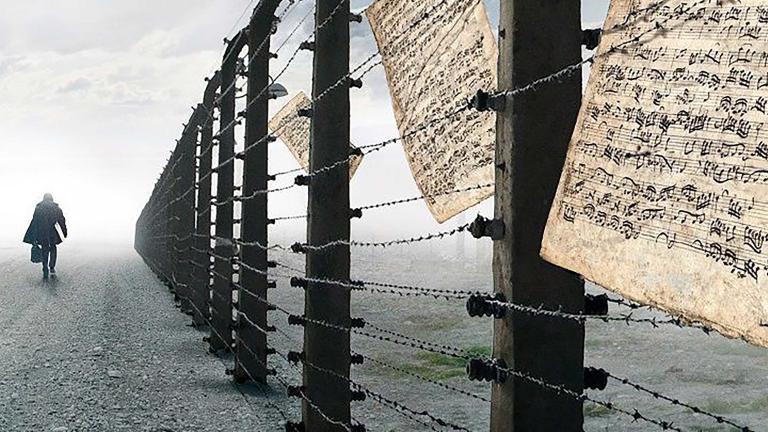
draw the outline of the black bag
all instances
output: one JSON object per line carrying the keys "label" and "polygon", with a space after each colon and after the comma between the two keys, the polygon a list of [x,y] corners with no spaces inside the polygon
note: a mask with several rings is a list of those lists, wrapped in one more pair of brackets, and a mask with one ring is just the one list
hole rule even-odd
{"label": "black bag", "polygon": [[33,245],[31,251],[31,262],[34,263],[41,263],[43,259],[43,255],[42,250],[39,245]]}

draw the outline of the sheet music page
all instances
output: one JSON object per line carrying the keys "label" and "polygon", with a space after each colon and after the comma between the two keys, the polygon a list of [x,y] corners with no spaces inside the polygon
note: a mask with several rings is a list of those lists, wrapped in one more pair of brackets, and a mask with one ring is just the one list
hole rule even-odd
{"label": "sheet music page", "polygon": [[[366,13],[378,45],[387,77],[396,120],[401,136],[405,136],[403,144],[414,179],[424,196],[494,182],[495,113],[469,110],[417,133],[406,136],[421,126],[461,107],[480,89],[491,90],[496,88],[497,47],[482,0],[446,0],[437,2],[420,0],[378,0],[366,9]],[[494,188],[488,188],[424,199],[437,222],[442,222],[491,196]]]}
{"label": "sheet music page", "polygon": [[[296,96],[289,101],[269,122],[269,128],[286,146],[303,169],[308,172],[309,162],[309,154],[311,119],[308,117],[298,117],[298,110],[311,107],[311,101],[303,92],[299,92]],[[350,160],[350,178],[352,178],[357,170],[363,159],[362,155],[355,155]],[[350,152],[357,148],[350,143]]]}
{"label": "sheet music page", "polygon": [[677,0],[613,0],[583,102],[543,241],[542,257],[626,297],[709,325],[724,334],[768,347],[768,228],[768,128],[765,124],[768,86],[768,5],[765,1]]}

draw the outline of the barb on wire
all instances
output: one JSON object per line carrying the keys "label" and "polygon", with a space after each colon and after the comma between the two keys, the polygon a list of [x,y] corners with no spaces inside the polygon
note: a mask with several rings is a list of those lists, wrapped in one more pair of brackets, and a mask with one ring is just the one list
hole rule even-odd
{"label": "barb on wire", "polygon": [[[372,62],[380,53],[376,51],[350,72],[346,74],[315,97],[309,102],[313,105],[321,100],[328,94],[340,86],[349,82],[355,74],[368,64]],[[447,4],[443,1],[441,1],[421,17],[413,22],[397,36],[397,40],[407,34],[407,32],[429,17],[432,12],[438,7]],[[306,42],[310,40],[316,34],[318,30],[324,27],[342,6],[345,0],[342,0],[323,22],[319,25],[305,41]],[[294,59],[300,50],[298,47],[285,66],[270,83],[270,85],[282,76]],[[359,79],[363,77],[375,67],[383,63],[379,60],[368,67],[358,78]],[[340,161],[333,165],[326,168],[332,169],[344,164],[354,156],[350,154],[350,158]],[[388,144],[383,143],[375,145],[376,151]],[[265,90],[263,88],[254,100],[259,99]],[[251,101],[246,107],[246,112],[252,103]],[[290,172],[297,172],[293,170],[281,174],[286,174]],[[229,128],[231,124],[225,127],[225,130]],[[280,131],[274,131],[276,135]],[[245,153],[250,149],[246,148]],[[225,163],[231,163],[229,160]]]}
{"label": "barb on wire", "polygon": [[[212,269],[209,269],[209,273],[210,275],[228,283],[232,283],[232,277],[235,274],[228,276],[220,273]],[[212,293],[214,293],[218,294],[215,290],[211,290]],[[225,298],[222,299],[228,302],[228,301],[230,301]]]}
{"label": "barb on wire", "polygon": [[[276,410],[280,415],[284,421],[288,421],[288,417],[284,410],[271,401],[265,390],[258,384],[258,382],[246,367],[241,365],[242,369],[253,383],[257,383],[257,386],[261,393],[265,396],[264,399],[268,405]],[[210,321],[199,309],[190,298],[179,294],[179,297],[186,300],[197,312],[199,317],[201,317],[209,328],[222,340],[224,340]],[[252,410],[254,406],[238,384],[230,380],[231,385],[240,393],[244,401],[245,401]],[[214,354],[214,356],[225,368],[229,366],[219,356]],[[257,361],[261,361],[255,355],[254,357]]]}
{"label": "barb on wire", "polygon": [[300,389],[299,392],[301,398],[316,412],[327,422],[341,427],[348,432],[353,432],[351,423],[347,423],[342,421],[333,419],[330,417],[311,400],[303,389]]}
{"label": "barb on wire", "polygon": [[709,412],[699,407],[688,404],[672,397],[670,397],[631,381],[627,378],[620,377],[609,372],[605,371],[608,377],[616,381],[633,388],[639,392],[650,395],[656,399],[662,400],[668,402],[673,405],[682,407],[688,409],[697,414],[700,414],[712,418],[719,424],[725,424],[733,427],[743,432],[756,432],[748,426],[746,426],[739,424],[720,415]]}
{"label": "barb on wire", "polygon": [[364,354],[357,353],[356,354],[360,355],[366,360],[376,364],[415,378],[445,389],[451,391],[465,395],[484,402],[491,403],[490,399],[467,391],[451,385],[425,377],[400,367],[391,364],[384,361],[373,358]]}
{"label": "barb on wire", "polygon": [[[254,247],[259,249],[268,251],[276,249],[279,250],[288,250],[288,248],[284,246],[279,244],[265,245],[257,241],[246,242],[239,239],[234,239],[235,244],[242,247]],[[221,239],[226,240],[232,242],[233,240],[229,239],[225,239],[220,237],[214,237],[214,239]]]}
{"label": "barb on wire", "polygon": [[368,396],[380,403],[398,412],[421,417],[425,417],[435,424],[455,430],[459,431],[470,432],[468,429],[443,419],[431,413],[427,410],[417,411],[397,401],[393,400],[367,388],[345,376],[329,369],[318,366],[309,361],[304,358],[299,359],[305,365],[320,372],[333,376],[349,383],[351,387],[363,392]]}
{"label": "barb on wire", "polygon": [[[690,5],[687,9],[681,9],[670,15],[662,21],[657,21],[654,26],[650,26],[649,29],[629,39],[619,43],[602,52],[599,52],[549,75],[535,80],[524,86],[518,88],[498,91],[491,96],[496,97],[500,96],[511,97],[517,96],[523,93],[534,91],[546,84],[554,82],[561,81],[567,77],[580,71],[583,65],[594,62],[597,58],[613,54],[634,43],[639,43],[642,37],[657,31],[663,31],[666,23],[689,13],[699,6],[710,0],[700,0]],[[695,13],[693,16],[686,18],[685,21],[695,18]],[[626,23],[622,23],[621,26],[626,26]]]}
{"label": "barb on wire", "polygon": [[278,177],[283,175],[292,174],[304,171],[304,169],[302,168],[296,168],[294,169],[288,170],[276,173],[271,176],[276,177]]}
{"label": "barb on wire", "polygon": [[[416,19],[408,24],[394,39],[392,43],[371,54],[362,62],[350,72],[341,77],[338,81],[328,87],[312,100],[311,103],[313,105],[321,100],[329,93],[340,86],[350,81],[354,75],[364,67],[373,61],[377,57],[381,55],[381,51],[387,52],[388,49],[395,49],[398,47],[389,45],[394,45],[404,37],[408,35],[410,31],[414,29],[428,19],[432,17],[435,11],[439,8],[447,5],[446,0],[441,0],[435,4]],[[357,79],[360,79],[366,75],[374,68],[382,64],[382,59],[370,65]]]}
{"label": "barb on wire", "polygon": [[458,234],[467,230],[471,224],[463,224],[451,230],[423,235],[418,237],[414,237],[406,239],[393,240],[382,242],[362,242],[356,241],[338,240],[319,245],[312,245],[296,243],[291,248],[294,252],[299,253],[310,251],[319,251],[330,248],[341,246],[364,247],[387,247],[397,245],[409,244],[436,239],[440,239]]}
{"label": "barb on wire", "polygon": [[[364,154],[370,154],[380,150],[396,142],[404,140],[437,124],[457,116],[462,113],[470,109],[471,103],[468,98],[467,102],[460,107],[445,114],[434,118],[420,125],[398,137],[392,138],[379,142],[358,147],[359,149],[364,150]],[[241,157],[263,142],[272,140],[271,134],[266,136],[245,147],[245,149],[221,162],[208,173],[206,177],[211,175],[225,166],[234,162],[239,157]],[[347,165],[355,155],[350,156],[331,164],[312,171],[305,176],[310,179],[333,171]],[[297,186],[294,184],[282,188],[254,191],[251,195],[262,194],[272,192],[278,192],[290,189]],[[281,75],[279,74],[272,80],[274,81]],[[289,64],[295,56],[294,54],[289,62]],[[233,125],[236,122],[232,122],[229,126]],[[250,200],[250,196],[245,198]],[[219,133],[224,132],[221,129]],[[281,74],[286,70],[284,69]]]}
{"label": "barb on wire", "polygon": [[[433,126],[444,121],[455,117],[471,108],[471,102],[468,98],[466,103],[458,108],[438,117],[436,117],[426,122],[401,136],[375,143],[358,147],[361,149],[368,149],[364,154],[369,154],[382,149],[389,145],[408,138]],[[309,173],[306,177],[312,178],[334,170],[347,164],[354,155],[350,155],[349,157],[336,162],[330,165],[320,168]],[[268,135],[246,147],[242,152],[220,163],[213,171],[233,162],[238,155],[242,156],[256,146],[267,140],[271,137]],[[251,104],[261,97],[266,89],[284,74],[300,50],[298,48],[277,76],[272,79],[269,85],[262,89],[255,99],[248,104],[246,111]],[[530,84],[515,90],[515,95],[527,91],[533,90],[542,84],[553,80],[552,76],[546,78],[539,81],[543,81],[535,85]],[[320,24],[310,37],[327,23],[340,8],[344,0],[342,0],[332,12],[327,19]],[[234,125],[237,122],[232,122],[219,131],[219,135],[225,130]],[[570,69],[564,73],[575,73],[575,69]],[[279,190],[286,190],[294,187],[293,185]],[[261,193],[265,193],[270,191],[256,191]],[[551,75],[556,75],[564,72],[562,71]]]}
{"label": "barb on wire", "polygon": [[[332,419],[324,413],[320,407],[315,402],[310,399],[304,390],[300,388],[297,392],[297,395],[303,400],[316,412],[328,422],[339,426],[350,432],[354,432],[364,430],[361,423],[352,416],[351,418],[352,422],[348,423]],[[288,356],[276,349],[275,353],[279,355],[289,366],[297,370],[300,370],[298,366],[293,363],[288,357]],[[286,382],[281,383],[288,391],[289,387]]]}
{"label": "barb on wire", "polygon": [[[315,97],[309,102],[313,105],[322,99],[333,90],[350,81],[355,74],[381,54],[379,50],[370,55],[360,64],[350,72],[346,74]],[[418,18],[412,22],[404,29],[400,33],[394,40],[398,41],[410,31],[427,19],[431,17],[438,7],[446,6],[446,1],[440,1]],[[432,125],[428,123],[417,128],[401,137],[384,141],[384,142],[359,147],[360,149],[371,148],[366,154],[382,149],[388,145],[413,135]],[[315,172],[308,174],[310,178],[322,173],[332,170],[349,162],[354,155],[350,155],[347,159],[341,160],[331,165],[319,169]],[[468,109],[472,105],[468,103],[458,110],[450,112],[445,117],[439,117],[438,121],[450,118]],[[377,66],[383,64],[380,60],[370,65],[358,78],[359,79],[363,77]],[[299,171],[298,169],[276,174],[281,175]],[[329,18],[333,16],[340,5],[330,14]],[[289,61],[292,61],[299,49]],[[326,20],[318,29],[322,27],[328,20]],[[285,69],[283,69],[278,77],[283,73]],[[314,31],[312,35],[316,34]]]}
{"label": "barb on wire", "polygon": [[[206,109],[205,113],[210,120],[213,120],[213,111],[215,106],[228,94],[236,87],[236,80],[234,80],[229,87],[220,92],[218,96],[214,98],[214,106]],[[253,61],[261,51],[271,37],[269,33],[260,43],[256,49],[248,49],[253,52],[249,55],[250,59],[246,67],[249,67]],[[220,129],[214,137],[214,142],[226,131],[238,124],[240,115],[227,125]],[[275,77],[267,86],[263,88],[255,98],[246,107],[246,111],[255,101],[260,99],[269,88],[280,77]],[[303,0],[297,1],[290,1],[279,17],[281,19],[297,4]],[[210,176],[218,168],[232,162],[231,160],[221,164],[205,176]],[[245,33],[242,29],[237,35],[234,42],[245,36]],[[224,58],[223,62],[227,62],[229,58],[235,51],[231,49]],[[280,75],[282,75],[290,64],[292,59],[286,66]],[[286,40],[293,36],[294,30]],[[282,46],[276,50],[276,54],[282,47]],[[246,11],[250,8],[250,4],[246,9]],[[260,2],[258,7],[262,7]],[[242,15],[238,22],[242,19]],[[186,134],[186,126],[184,132]]]}
{"label": "barb on wire", "polygon": [[353,281],[359,288],[357,289],[383,294],[393,294],[403,297],[430,297],[436,299],[442,299],[452,301],[465,299],[474,294],[468,291],[437,289],[403,285],[365,281]]}
{"label": "barb on wire", "polygon": [[[250,103],[246,105],[246,110],[267,91],[271,85],[275,83],[285,72],[301,50],[301,48],[297,47],[293,54],[289,59],[289,60],[283,68],[275,77],[271,79],[268,85],[264,87]],[[305,42],[309,42],[317,33],[317,32],[325,27],[342,8],[348,0],[340,0],[336,6],[322,22],[318,24],[310,35],[305,40]]]}
{"label": "barb on wire", "polygon": [[308,215],[297,215],[293,216],[286,216],[276,217],[272,219],[276,221],[297,220],[306,219]]}
{"label": "barb on wire", "polygon": [[[219,136],[241,122],[241,118],[253,104],[260,100],[263,95],[267,92],[271,85],[275,84],[280,77],[284,74],[302,49],[298,46],[288,61],[276,76],[271,78],[266,86],[260,90],[258,94],[250,101],[246,105],[245,109],[228,124],[219,130],[217,136]],[[220,163],[215,169],[218,169],[231,163],[237,158],[242,156],[250,151],[258,145],[271,138],[270,134],[249,145],[241,152]],[[309,37],[305,41],[309,41],[313,36],[317,34],[317,31],[325,27],[348,0],[340,0],[336,7],[332,10],[328,17],[318,25]],[[277,134],[278,130],[273,132]]]}
{"label": "barb on wire", "polygon": [[[436,299],[443,298],[447,300],[465,299],[477,294],[483,294],[478,291],[469,291],[437,289],[406,285],[366,281],[352,281],[348,282],[337,280],[322,278],[313,278],[303,276],[303,271],[285,266],[283,266],[298,273],[290,279],[293,286],[304,286],[308,282],[314,283],[322,285],[338,286],[355,290],[370,291],[385,294],[394,294],[402,296],[422,296],[431,297]],[[282,266],[279,262],[277,266]]]}
{"label": "barb on wire", "polygon": [[[377,332],[407,341],[411,344],[417,344],[420,346],[428,347],[434,350],[439,350],[439,353],[446,355],[468,359],[476,357],[475,355],[463,349],[443,344],[426,341],[391,330],[386,329],[371,323],[369,321],[365,321],[366,327],[371,329],[376,332]],[[377,335],[373,335],[364,330],[354,329],[353,332],[357,334],[390,342],[396,342],[384,336]]]}
{"label": "barb on wire", "polygon": [[[260,391],[265,397],[266,403],[276,410],[280,414],[284,421],[288,421],[288,417],[285,411],[271,401],[267,394],[258,383],[259,383],[245,366],[241,365],[242,370],[243,370],[252,382],[256,383]],[[185,299],[197,312],[199,317],[203,319],[209,329],[215,333],[221,340],[225,340],[210,321],[205,314],[203,314],[192,300],[188,297],[181,295],[178,297]],[[249,405],[252,405],[246,395],[238,385],[234,381],[230,381],[233,387],[235,387]],[[258,356],[253,355],[253,358],[263,366],[266,370],[267,366],[260,360]],[[213,355],[226,367],[227,367],[226,363],[217,355]],[[247,349],[253,354],[249,347],[245,344],[241,344]],[[276,375],[275,376],[280,382],[280,377]]]}
{"label": "barb on wire", "polygon": [[607,300],[608,302],[616,304],[627,307],[634,310],[637,309],[650,308],[650,306],[640,304],[628,301],[624,299],[618,298],[614,298],[607,296]]}
{"label": "barb on wire", "polygon": [[291,31],[285,39],[278,46],[275,52],[279,52],[301,27],[304,23],[309,17],[314,15],[314,9],[310,8],[304,16]]}
{"label": "barb on wire", "polygon": [[[357,147],[362,150],[367,149],[363,154],[369,154],[380,150],[399,141],[404,140],[441,122],[452,118],[470,109],[471,106],[468,100],[466,104],[441,116],[432,119],[420,125],[400,136],[375,143]],[[310,179],[332,171],[350,162],[355,155],[350,155],[349,157],[338,161],[329,165],[314,170],[305,176]]]}
{"label": "barb on wire", "polygon": [[[367,58],[359,65],[351,71],[340,78],[334,83],[320,93],[310,101],[310,107],[312,107],[330,93],[344,84],[348,84],[354,74],[373,61],[379,54],[376,52]],[[369,67],[359,78],[361,78],[373,69],[377,65],[382,64],[379,60],[373,67]]]}
{"label": "barb on wire", "polygon": [[[320,320],[304,318],[306,322],[344,332],[357,334],[376,339],[440,354],[468,361],[478,357],[482,357],[459,348],[425,341],[380,327],[367,322],[365,324],[376,332],[382,333],[384,335],[371,333],[360,329],[354,329]],[[630,411],[621,408],[610,402],[605,402],[587,395],[577,393],[563,386],[552,384],[529,374],[503,367],[504,372],[516,377],[527,380],[556,392],[566,394],[580,400],[595,403],[608,409],[631,417],[636,421],[644,421],[659,426],[665,430],[682,431],[669,422],[658,420],[648,417],[636,410]],[[276,308],[287,315],[292,316],[290,312],[278,306]],[[262,300],[266,302],[263,298],[256,296]]]}
{"label": "barb on wire", "polygon": [[248,295],[266,306],[270,306],[275,308],[275,310],[279,311],[286,315],[290,315],[290,312],[276,304],[270,302],[263,297],[245,288],[238,283],[233,283],[233,286],[240,292]]}
{"label": "barb on wire", "polygon": [[[349,424],[335,420],[329,417],[305,394],[303,390],[299,390],[300,396],[305,401],[320,415],[327,421],[331,423],[339,426],[350,432],[354,430],[359,430],[360,423],[358,421],[358,425]],[[246,289],[241,285],[237,283],[232,284],[242,293],[244,293],[269,306],[289,316],[292,314],[284,308],[268,301],[265,298]],[[266,330],[257,325],[245,314],[240,314],[247,322],[266,334],[267,334]],[[288,357],[276,350],[275,352],[277,353],[287,361],[288,361]],[[306,320],[310,322],[320,322],[315,320]],[[290,340],[291,338],[285,333],[281,331]],[[287,383],[285,382],[280,383],[282,384],[287,387]]]}
{"label": "barb on wire", "polygon": [[248,201],[258,196],[270,193],[275,193],[280,192],[291,189],[298,186],[295,184],[291,184],[286,186],[274,188],[263,190],[257,190],[250,193],[249,195],[240,197],[240,201]]}
{"label": "barb on wire", "polygon": [[494,187],[495,183],[489,183],[485,184],[481,184],[458,189],[447,190],[431,194],[426,194],[414,197],[407,198],[379,203],[366,205],[356,208],[360,210],[365,210],[382,208],[407,203],[443,196],[459,193],[485,189]]}
{"label": "barb on wire", "polygon": [[[641,421],[656,425],[665,430],[670,430],[678,432],[683,431],[669,422],[652,418],[643,414],[636,409],[630,411],[618,406],[613,403],[594,398],[585,393],[579,393],[570,389],[564,385],[554,384],[525,372],[496,365],[498,369],[510,375],[530,382],[560,394],[564,394],[581,401],[587,401],[630,417],[635,421]],[[391,336],[371,335],[359,330],[355,330],[355,334],[361,334],[381,340],[400,345],[407,346],[468,361],[479,358],[486,360],[492,360],[487,357],[469,353],[462,349],[445,345],[440,345],[390,331],[367,323],[368,326]],[[405,340],[396,339],[401,338]]]}
{"label": "barb on wire", "polygon": [[659,427],[663,430],[669,430],[677,432],[683,432],[683,430],[677,427],[671,422],[652,418],[645,415],[636,409],[630,410],[625,409],[618,406],[612,402],[605,401],[592,397],[585,393],[578,393],[563,385],[552,384],[540,378],[527,373],[505,367],[497,366],[499,370],[517,378],[530,382],[552,391],[558,394],[564,394],[582,402],[587,401],[632,418],[634,422],[641,421],[655,425]]}
{"label": "barb on wire", "polygon": [[257,0],[250,0],[235,23],[234,23],[230,29],[226,34],[228,39],[230,37],[242,20],[244,18],[255,2]]}
{"label": "barb on wire", "polygon": [[248,270],[255,273],[265,276],[272,276],[284,278],[290,277],[282,274],[273,274],[263,270],[257,268],[250,265],[246,263],[241,260],[237,259],[236,262],[240,267]]}
{"label": "barb on wire", "polygon": [[228,256],[217,254],[212,250],[208,252],[208,255],[212,257],[221,261],[230,262],[231,262],[237,259],[236,255]]}
{"label": "barb on wire", "polygon": [[284,268],[291,271],[295,272],[298,274],[302,274],[306,271],[298,269],[297,268],[286,265],[279,262],[275,262],[278,267]]}
{"label": "barb on wire", "polygon": [[[216,328],[202,311],[200,310],[192,299],[181,294],[177,293],[180,298],[186,300],[197,312],[199,317],[201,317],[211,331],[213,331],[220,340],[225,340],[216,329]],[[265,400],[269,406],[275,409],[280,415],[284,421],[288,421],[288,417],[283,409],[282,409],[276,404],[270,401],[266,392],[259,385],[259,389],[265,396]],[[251,408],[253,406],[247,396],[242,390],[234,381],[230,381],[231,385],[238,391],[245,401]],[[258,380],[255,380],[252,374],[243,366],[243,370],[253,382],[258,383]],[[228,367],[222,358],[217,355],[214,355],[224,367]],[[161,269],[154,260],[148,259],[155,264],[156,269]],[[168,276],[159,270],[165,279],[169,279]],[[260,361],[258,357],[254,356],[257,361]],[[266,368],[267,365],[261,364]],[[175,280],[175,275],[173,279]]]}
{"label": "barb on wire", "polygon": [[[248,63],[243,65],[244,68],[250,68],[252,63],[262,51],[271,38],[271,32],[266,35],[255,49],[249,46]],[[294,6],[303,0],[295,1],[292,0],[278,16],[274,24],[279,23],[284,17]],[[236,80],[231,84],[227,89],[223,90],[219,96],[214,100],[215,104],[219,103],[236,85]],[[240,31],[233,42],[236,43],[238,39],[247,35],[245,30],[249,27],[247,26],[242,30]],[[234,50],[231,50],[224,59],[223,63],[226,63],[230,56],[233,54]],[[254,12],[255,14],[262,6],[261,1]],[[225,129],[225,130],[229,128],[229,124]]]}
{"label": "barb on wire", "polygon": [[[453,189],[431,194],[426,194],[413,197],[405,198],[373,204],[366,205],[354,208],[353,211],[358,210],[360,211],[383,208],[437,197],[466,192],[491,188],[496,185],[493,183],[486,183],[457,189]],[[307,215],[296,215],[292,216],[275,217],[274,220],[286,220],[303,219],[307,218]]]}
{"label": "barb on wire", "polygon": [[683,318],[671,316],[664,319],[660,319],[655,317],[649,318],[636,318],[631,312],[617,316],[599,315],[587,315],[563,312],[562,310],[552,310],[544,308],[544,306],[535,307],[524,305],[493,299],[487,299],[486,301],[506,309],[529,314],[554,318],[560,318],[584,323],[589,320],[607,322],[622,322],[628,325],[633,323],[648,324],[655,328],[668,325],[681,328],[690,327],[699,329],[709,334],[711,329],[699,323],[691,322],[686,322]]}
{"label": "barb on wire", "polygon": [[151,237],[149,238],[152,239],[172,239],[179,243],[184,242],[190,239],[192,236],[191,234],[184,236],[180,236],[176,234],[167,234],[163,235],[159,235]]}

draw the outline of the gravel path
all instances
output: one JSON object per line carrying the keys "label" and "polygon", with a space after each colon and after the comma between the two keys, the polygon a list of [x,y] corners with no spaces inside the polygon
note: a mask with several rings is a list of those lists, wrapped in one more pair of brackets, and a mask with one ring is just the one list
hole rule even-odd
{"label": "gravel path", "polygon": [[[225,364],[207,353],[202,338],[205,334],[187,326],[189,319],[174,307],[172,296],[128,248],[115,252],[106,249],[84,252],[63,247],[59,279],[43,283],[35,267],[28,263],[25,251],[0,250],[0,431],[266,431],[279,429],[282,418],[262,400],[266,396],[255,386],[234,387],[224,374]],[[267,390],[278,402],[283,396]],[[248,403],[241,392],[248,394]]]}

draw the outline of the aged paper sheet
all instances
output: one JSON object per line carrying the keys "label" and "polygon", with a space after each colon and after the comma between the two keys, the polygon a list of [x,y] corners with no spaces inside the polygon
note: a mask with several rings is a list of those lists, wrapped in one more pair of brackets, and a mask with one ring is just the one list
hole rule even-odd
{"label": "aged paper sheet", "polygon": [[[377,0],[365,11],[380,51],[388,82],[396,120],[413,176],[422,193],[427,196],[492,182],[495,138],[495,113],[469,110],[415,133],[421,126],[465,105],[468,99],[480,89],[496,89],[497,47],[482,0]],[[493,188],[470,191],[424,199],[437,222],[442,222],[492,195]]]}
{"label": "aged paper sheet", "polygon": [[[285,144],[302,168],[307,172],[309,165],[309,152],[311,120],[307,117],[298,117],[298,109],[309,108],[311,104],[310,100],[302,91],[295,96],[270,120],[269,125],[270,130]],[[350,178],[353,177],[363,159],[363,155],[357,156],[350,158]],[[350,142],[350,151],[357,149]]]}
{"label": "aged paper sheet", "polygon": [[768,84],[768,10],[766,1],[675,0],[613,0],[568,154],[543,241],[542,257],[625,296],[711,326],[724,334],[768,347],[768,188],[768,132],[766,112]]}

